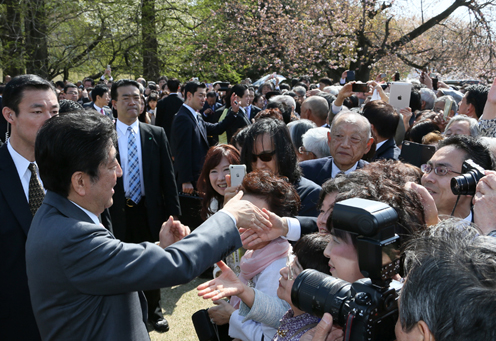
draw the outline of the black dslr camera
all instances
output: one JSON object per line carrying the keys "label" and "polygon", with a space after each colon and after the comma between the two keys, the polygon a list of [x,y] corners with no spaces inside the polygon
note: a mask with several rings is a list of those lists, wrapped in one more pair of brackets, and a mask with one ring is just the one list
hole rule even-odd
{"label": "black dslr camera", "polygon": [[311,269],[306,269],[296,278],[292,288],[291,299],[294,305],[304,311],[317,316],[321,316],[328,311],[333,317],[333,321],[344,328],[344,340],[369,341],[380,341],[396,340],[394,330],[398,315],[398,292],[401,286],[397,281],[397,288],[390,287],[392,277],[398,273],[400,264],[399,257],[399,237],[396,231],[396,224],[398,217],[396,211],[388,205],[383,203],[365,199],[353,198],[336,203],[332,215],[333,227],[353,233],[357,235],[357,247],[360,269],[365,278],[352,283],[319,272]]}
{"label": "black dslr camera", "polygon": [[477,184],[481,178],[485,176],[485,170],[480,166],[474,162],[470,158],[462,163],[462,174],[451,179],[451,190],[454,195],[475,195],[476,189]]}

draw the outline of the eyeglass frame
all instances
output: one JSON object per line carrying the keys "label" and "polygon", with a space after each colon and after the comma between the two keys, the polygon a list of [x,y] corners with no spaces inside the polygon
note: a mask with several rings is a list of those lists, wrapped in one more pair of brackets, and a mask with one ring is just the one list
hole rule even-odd
{"label": "eyeglass frame", "polygon": [[[434,167],[430,164],[426,163],[428,164],[422,164],[420,167],[421,170],[423,174],[430,174],[433,170],[435,174],[439,176],[445,176],[449,173],[452,173],[460,175],[462,174],[461,172],[457,172],[450,169],[445,166],[440,166]],[[441,173],[445,171],[447,172],[443,174],[441,174],[439,172],[440,170],[442,170]],[[428,171],[424,168],[429,167],[430,167],[430,170]]]}
{"label": "eyeglass frame", "polygon": [[[263,162],[268,162],[272,161],[273,157],[276,153],[276,150],[274,150],[270,152],[265,152],[265,151],[259,154],[252,154],[252,163],[258,162],[257,161],[257,159],[259,159]],[[267,154],[269,158],[266,160],[263,159]]]}
{"label": "eyeglass frame", "polygon": [[[295,255],[291,253],[288,253],[286,261],[286,266],[288,269],[288,280],[294,280],[303,270],[297,259]],[[301,270],[296,276],[292,266],[294,266],[295,264],[299,269],[300,270]]]}

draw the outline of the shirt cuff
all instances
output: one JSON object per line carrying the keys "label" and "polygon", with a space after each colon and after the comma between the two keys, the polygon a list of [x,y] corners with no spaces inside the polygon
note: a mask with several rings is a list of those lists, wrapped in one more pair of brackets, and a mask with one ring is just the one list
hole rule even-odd
{"label": "shirt cuff", "polygon": [[301,235],[301,226],[299,221],[295,218],[291,218],[287,217],[288,227],[288,232],[286,236],[287,239],[291,241],[296,241],[300,239]]}
{"label": "shirt cuff", "polygon": [[228,215],[232,220],[233,221],[235,226],[238,226],[236,225],[237,223],[235,217],[229,212],[223,209],[222,209],[218,212],[223,212],[223,213]]}
{"label": "shirt cuff", "polygon": [[332,112],[333,114],[337,114],[342,110],[342,106],[336,106],[333,101],[332,106]]}
{"label": "shirt cuff", "polygon": [[342,85],[346,84],[346,78],[341,78],[340,81],[340,85]]}

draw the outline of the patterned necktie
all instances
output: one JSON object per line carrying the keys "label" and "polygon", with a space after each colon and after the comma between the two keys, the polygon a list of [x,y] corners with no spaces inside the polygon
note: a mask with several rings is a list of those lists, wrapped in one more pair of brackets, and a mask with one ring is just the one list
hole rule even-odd
{"label": "patterned necktie", "polygon": [[34,216],[38,209],[41,205],[45,197],[45,193],[37,174],[36,167],[35,163],[30,163],[28,168],[31,172],[31,178],[30,178],[28,194],[29,198],[29,204],[30,210],[33,216]]}
{"label": "patterned necktie", "polygon": [[141,198],[141,189],[140,180],[139,165],[138,152],[136,142],[136,138],[133,131],[131,127],[128,127],[128,164],[129,198],[136,204],[138,204]]}

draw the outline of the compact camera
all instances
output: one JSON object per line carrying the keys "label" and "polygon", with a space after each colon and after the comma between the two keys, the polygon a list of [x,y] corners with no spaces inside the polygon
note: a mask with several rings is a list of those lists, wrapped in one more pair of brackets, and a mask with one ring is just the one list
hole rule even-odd
{"label": "compact camera", "polygon": [[470,158],[462,163],[462,174],[451,179],[451,190],[454,195],[475,195],[476,189],[477,184],[481,178],[485,176],[485,170],[480,166],[474,162]]}
{"label": "compact camera", "polygon": [[306,269],[296,278],[292,288],[291,299],[294,305],[304,311],[320,317],[326,312],[330,313],[333,317],[333,321],[344,328],[344,340],[357,340],[384,341],[395,340],[394,330],[398,315],[398,293],[402,285],[392,280],[393,276],[398,273],[400,264],[399,256],[400,238],[396,230],[398,217],[396,211],[388,205],[383,203],[365,199],[353,198],[336,203],[332,215],[333,228],[347,231],[356,234],[357,247],[360,269],[365,278],[352,283],[319,272],[311,269]]}

